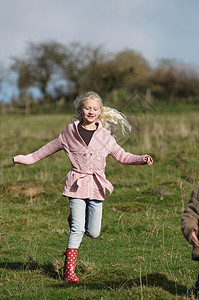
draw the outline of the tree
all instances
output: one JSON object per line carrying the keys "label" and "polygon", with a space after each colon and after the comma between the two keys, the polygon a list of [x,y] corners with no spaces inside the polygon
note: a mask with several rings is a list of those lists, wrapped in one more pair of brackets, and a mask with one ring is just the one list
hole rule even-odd
{"label": "tree", "polygon": [[8,82],[8,74],[7,70],[4,66],[3,63],[0,62],[0,92],[1,94],[3,90],[3,86],[5,82]]}
{"label": "tree", "polygon": [[96,47],[92,47],[89,45],[83,46],[78,43],[72,43],[67,49],[67,55],[65,60],[63,73],[65,78],[68,82],[70,92],[77,95],[86,90],[94,90],[102,95],[110,92],[116,89],[127,88],[128,90],[143,89],[147,86],[150,73],[150,68],[146,60],[141,55],[132,50],[126,50],[115,54],[105,53],[101,46]]}
{"label": "tree", "polygon": [[60,72],[62,62],[65,58],[65,47],[61,44],[54,41],[44,42],[38,44],[31,42],[29,42],[25,52],[24,58],[22,59],[15,57],[13,58],[14,62],[11,67],[18,75],[18,87],[22,94],[22,95],[26,94],[28,89],[33,86],[38,88],[44,100],[50,99],[49,98],[48,88],[53,81],[57,80],[58,76],[57,76]]}
{"label": "tree", "polygon": [[79,43],[71,43],[66,49],[66,54],[65,61],[63,65],[63,76],[68,84],[68,89],[71,96],[78,95],[85,91],[90,90],[94,90],[99,93],[99,89],[98,80],[101,75],[100,70],[101,66],[106,57],[106,55],[103,50],[101,46],[95,47],[88,45],[83,46]]}
{"label": "tree", "polygon": [[17,73],[18,74],[17,81],[17,85],[19,92],[19,100],[25,100],[27,97],[28,92],[29,88],[35,84],[35,83],[32,77],[31,70],[29,62],[25,59],[16,58],[16,57],[12,59],[14,61],[11,67],[11,69]]}
{"label": "tree", "polygon": [[139,53],[135,51],[130,49],[125,49],[127,50],[122,51],[119,53],[117,53],[114,59],[114,63],[116,67],[118,75],[118,78],[123,87],[126,88],[131,91],[140,90],[140,91],[145,90],[147,90],[149,77],[150,77],[151,69],[148,63],[144,57]]}
{"label": "tree", "polygon": [[118,53],[107,55],[105,60],[101,62],[96,71],[97,85],[107,93],[114,91],[112,90],[126,89],[130,91],[135,91],[136,89],[141,90],[146,89],[148,83],[148,79],[150,74],[150,68],[146,60],[138,53],[132,50],[127,49]]}
{"label": "tree", "polygon": [[159,63],[156,69],[155,68],[153,74],[151,77],[151,82],[153,91],[167,98],[169,96],[171,100],[177,97],[182,98],[186,98],[198,95],[199,91],[199,76],[197,70],[192,66],[177,62],[176,60],[166,60],[164,59],[159,61]]}

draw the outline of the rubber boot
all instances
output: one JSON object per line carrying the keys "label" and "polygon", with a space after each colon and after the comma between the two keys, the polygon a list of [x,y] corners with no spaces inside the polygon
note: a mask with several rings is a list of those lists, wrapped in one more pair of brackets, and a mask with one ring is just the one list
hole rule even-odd
{"label": "rubber boot", "polygon": [[70,283],[79,282],[79,280],[75,273],[76,264],[77,258],[78,249],[70,248],[68,248],[66,252],[63,253],[63,255],[66,255],[65,260],[63,274],[63,280],[68,282]]}

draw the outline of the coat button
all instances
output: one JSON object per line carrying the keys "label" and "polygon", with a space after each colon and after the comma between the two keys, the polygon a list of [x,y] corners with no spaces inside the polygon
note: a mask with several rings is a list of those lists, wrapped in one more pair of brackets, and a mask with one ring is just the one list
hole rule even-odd
{"label": "coat button", "polygon": [[86,156],[87,154],[88,153],[84,153],[83,156]]}

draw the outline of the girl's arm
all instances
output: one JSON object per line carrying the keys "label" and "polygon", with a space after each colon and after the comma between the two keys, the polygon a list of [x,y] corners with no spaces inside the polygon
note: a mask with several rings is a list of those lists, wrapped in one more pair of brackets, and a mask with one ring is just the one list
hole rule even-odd
{"label": "girl's arm", "polygon": [[152,158],[148,155],[140,155],[142,156],[131,154],[133,153],[125,152],[125,150],[123,148],[118,145],[114,138],[113,139],[111,145],[111,150],[110,155],[117,161],[122,164],[127,165],[141,165],[146,164],[151,165],[153,162]]}
{"label": "girl's arm", "polygon": [[59,137],[48,143],[36,151],[30,154],[26,155],[18,155],[14,157],[13,158],[13,163],[17,163],[22,164],[31,165],[46,157],[51,155],[54,153],[63,149],[62,144]]}
{"label": "girl's arm", "polygon": [[198,232],[199,211],[199,186],[198,186],[192,191],[190,199],[184,211],[183,215],[181,219],[181,229],[184,236],[190,244],[197,244],[197,241],[195,236],[197,236]]}

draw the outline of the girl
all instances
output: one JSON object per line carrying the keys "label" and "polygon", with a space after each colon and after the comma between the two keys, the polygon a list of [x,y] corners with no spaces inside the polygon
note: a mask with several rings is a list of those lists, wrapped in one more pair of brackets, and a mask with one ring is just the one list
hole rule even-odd
{"label": "girl", "polygon": [[105,175],[106,157],[109,154],[120,163],[126,165],[141,165],[146,164],[150,165],[153,163],[152,158],[148,155],[144,155],[140,156],[125,152],[116,142],[115,138],[111,134],[117,134],[120,130],[123,135],[127,133],[132,129],[125,116],[114,109],[107,107],[103,107],[102,100],[99,95],[94,92],[89,92],[76,99],[74,103],[78,116],[78,120],[68,125],[58,137],[33,153],[26,155],[18,155],[13,158],[13,162],[29,165],[33,164],[46,157],[60,150],[64,150],[71,162],[71,171],[67,174],[63,195],[68,197],[71,215],[69,219],[70,231],[65,258],[63,279],[68,282],[78,282],[79,280],[75,273],[76,262],[78,249],[82,240],[84,233],[91,238],[96,238],[100,235],[102,214],[102,204],[105,197],[105,189],[108,189],[111,195],[113,188],[112,184],[107,180]]}

